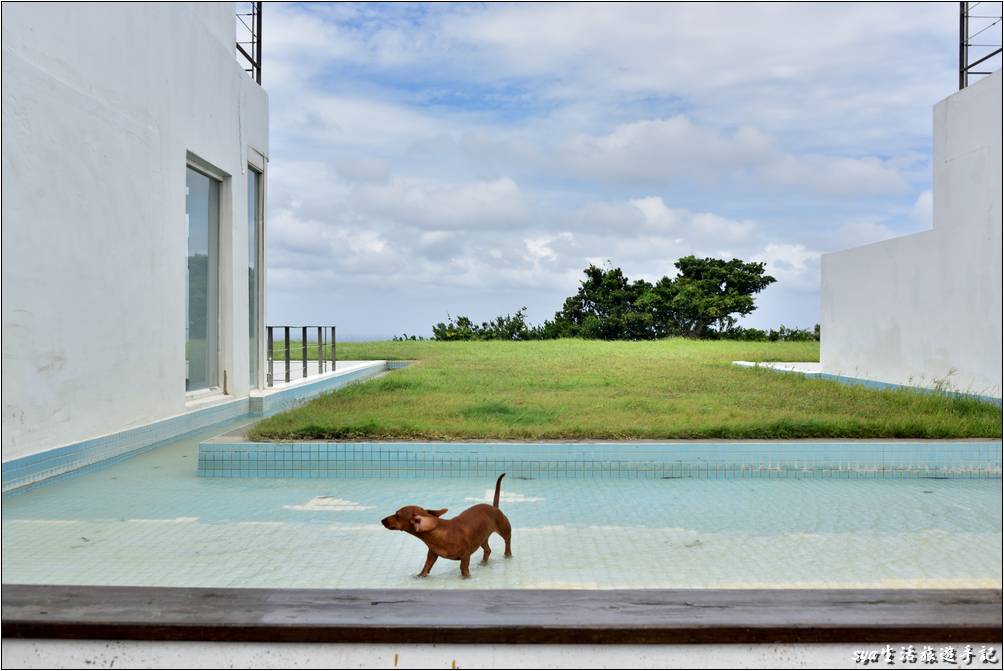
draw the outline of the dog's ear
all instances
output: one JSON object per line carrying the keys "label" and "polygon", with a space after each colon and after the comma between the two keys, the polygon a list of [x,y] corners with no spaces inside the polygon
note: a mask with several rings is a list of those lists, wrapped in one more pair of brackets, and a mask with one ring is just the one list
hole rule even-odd
{"label": "dog's ear", "polygon": [[437,527],[439,523],[439,518],[429,515],[415,515],[411,521],[414,532],[419,533],[431,531]]}
{"label": "dog's ear", "polygon": [[428,514],[436,517],[440,517],[445,514],[449,510],[444,508],[445,509],[431,510],[426,511]]}

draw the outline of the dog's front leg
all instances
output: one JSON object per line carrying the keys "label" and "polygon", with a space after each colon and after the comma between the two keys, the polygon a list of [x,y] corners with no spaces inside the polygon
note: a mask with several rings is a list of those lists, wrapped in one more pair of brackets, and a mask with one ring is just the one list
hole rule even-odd
{"label": "dog's front leg", "polygon": [[460,567],[461,573],[463,578],[470,578],[469,566],[470,560],[470,555],[466,555],[460,559]]}
{"label": "dog's front leg", "polygon": [[432,567],[436,561],[438,557],[431,549],[428,552],[426,561],[424,566],[422,570],[417,577],[427,577]]}

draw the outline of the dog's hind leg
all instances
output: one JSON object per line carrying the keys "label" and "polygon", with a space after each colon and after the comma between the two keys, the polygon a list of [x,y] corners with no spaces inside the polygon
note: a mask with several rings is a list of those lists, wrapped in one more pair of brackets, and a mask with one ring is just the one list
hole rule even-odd
{"label": "dog's hind leg", "polygon": [[499,515],[497,533],[504,539],[505,545],[504,557],[512,557],[511,544],[511,526],[507,518],[503,515]]}
{"label": "dog's hind leg", "polygon": [[484,544],[480,547],[483,549],[483,556],[480,564],[487,564],[491,551],[488,541],[486,540]]}

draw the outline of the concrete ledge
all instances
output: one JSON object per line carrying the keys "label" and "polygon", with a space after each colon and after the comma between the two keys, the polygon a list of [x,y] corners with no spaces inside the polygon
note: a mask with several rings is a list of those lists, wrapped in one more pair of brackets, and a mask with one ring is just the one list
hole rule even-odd
{"label": "concrete ledge", "polygon": [[684,644],[890,642],[1001,642],[1001,590],[382,590],[211,589],[32,585],[3,585],[2,630],[4,638],[208,641],[257,641],[371,643],[599,643]]}
{"label": "concrete ledge", "polygon": [[244,419],[267,416],[296,406],[324,392],[340,388],[350,383],[367,379],[409,365],[410,361],[377,361],[339,361],[336,371],[295,381],[278,387],[253,392],[249,397],[236,398],[224,396],[211,400],[211,404],[182,414],[111,434],[93,438],[4,462],[2,466],[2,489],[4,493],[15,491],[22,492],[39,485],[78,475],[128,458],[217,425]]}
{"label": "concrete ledge", "polygon": [[831,380],[845,385],[858,386],[881,390],[896,389],[928,394],[939,394],[951,397],[974,399],[999,406],[1003,405],[1001,398],[970,393],[898,384],[869,379],[846,376],[823,372],[819,362],[763,362],[733,361],[733,365],[749,368],[763,368],[782,373],[793,373],[817,379]]}
{"label": "concrete ledge", "polygon": [[128,458],[209,427],[248,416],[250,399],[246,397],[231,400],[112,434],[97,437],[4,462],[2,466],[2,488],[4,493],[29,487],[60,478],[74,476]]}
{"label": "concrete ledge", "polygon": [[[315,376],[304,378],[253,393],[250,399],[250,416],[255,417],[263,417],[290,409],[307,401],[322,393],[340,388],[350,383],[364,380],[386,372],[391,368],[387,360],[376,360],[374,361],[356,361],[338,362],[338,368],[334,371]],[[394,362],[405,365],[411,362]],[[394,368],[404,367],[399,365]]]}

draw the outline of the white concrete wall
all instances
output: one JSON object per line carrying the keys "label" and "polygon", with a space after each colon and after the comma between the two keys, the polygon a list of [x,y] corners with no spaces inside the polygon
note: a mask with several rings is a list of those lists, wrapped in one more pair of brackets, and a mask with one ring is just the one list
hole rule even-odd
{"label": "white concrete wall", "polygon": [[228,175],[221,191],[220,367],[226,370],[232,399],[248,395],[246,165],[249,147],[268,156],[268,106],[266,93],[245,74],[234,58],[234,7],[232,3],[4,3],[2,10],[2,83],[3,461],[177,415],[192,409],[185,394],[186,156],[189,151]]}
{"label": "white concrete wall", "polygon": [[1001,398],[1002,382],[1002,75],[1001,70],[938,103],[934,109],[933,195],[934,230],[822,256],[822,324],[821,360],[823,372],[894,383],[928,387],[942,385],[950,389]]}

